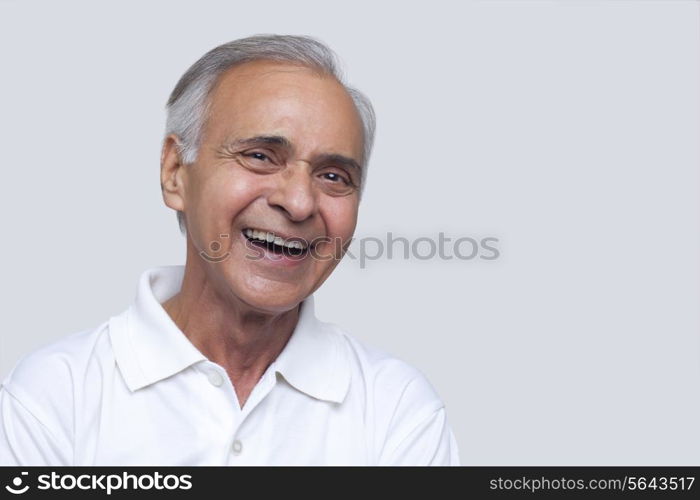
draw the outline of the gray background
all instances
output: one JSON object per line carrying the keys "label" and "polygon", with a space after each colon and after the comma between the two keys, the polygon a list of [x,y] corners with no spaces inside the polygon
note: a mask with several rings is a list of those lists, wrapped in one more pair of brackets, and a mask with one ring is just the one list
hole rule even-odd
{"label": "gray background", "polygon": [[361,270],[357,261],[344,261],[317,295],[318,315],[423,370],[445,401],[464,464],[700,464],[700,98],[700,14],[696,1],[517,2],[385,2],[45,1],[0,1],[0,136],[2,156],[0,215],[2,223],[0,377],[4,377],[20,356],[54,339],[96,325],[129,306],[140,273],[149,266],[184,263],[184,244],[173,213],[161,202],[158,173],[165,100],[181,73],[207,50],[222,42],[257,33],[311,34],[338,51],[350,82],[372,97],[380,124],[356,237],[392,233],[409,238],[446,234],[499,237],[501,258],[495,261],[377,260]]}

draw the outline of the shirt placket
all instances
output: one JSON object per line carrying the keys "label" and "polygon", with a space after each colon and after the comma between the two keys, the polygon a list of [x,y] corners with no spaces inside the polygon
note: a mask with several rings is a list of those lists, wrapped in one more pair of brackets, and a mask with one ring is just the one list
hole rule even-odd
{"label": "shirt placket", "polygon": [[274,387],[276,381],[275,376],[274,364],[270,365],[250,394],[242,409],[239,407],[238,400],[233,384],[223,368],[217,364],[209,362],[203,369],[204,373],[213,389],[220,391],[221,395],[215,409],[216,413],[228,415],[224,424],[225,434],[221,437],[226,440],[226,446],[224,464],[233,465],[242,465],[248,463],[254,443],[245,441],[245,425],[248,418]]}

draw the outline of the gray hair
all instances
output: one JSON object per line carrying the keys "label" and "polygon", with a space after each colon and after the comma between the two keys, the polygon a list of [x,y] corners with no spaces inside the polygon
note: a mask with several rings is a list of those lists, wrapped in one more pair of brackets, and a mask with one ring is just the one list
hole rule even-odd
{"label": "gray hair", "polygon": [[[177,135],[181,142],[182,161],[186,164],[192,163],[196,160],[202,137],[202,131],[210,109],[210,94],[220,76],[229,69],[244,63],[259,60],[269,60],[297,64],[311,68],[333,77],[342,84],[354,102],[363,126],[363,152],[360,191],[365,187],[367,165],[374,140],[376,121],[372,105],[368,98],[357,90],[346,85],[335,53],[321,42],[308,36],[274,35],[264,34],[235,40],[221,45],[209,51],[191,66],[180,79],[171,94],[166,105],[167,116],[166,125],[166,135],[173,134]],[[177,215],[181,231],[186,234],[184,214],[178,210]]]}

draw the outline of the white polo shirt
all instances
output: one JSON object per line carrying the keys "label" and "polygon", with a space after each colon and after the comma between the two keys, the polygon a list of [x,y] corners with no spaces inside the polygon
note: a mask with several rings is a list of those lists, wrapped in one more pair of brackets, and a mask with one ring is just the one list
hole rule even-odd
{"label": "white polo shirt", "polygon": [[313,295],[303,302],[298,323],[286,346],[257,383],[243,408],[239,407],[234,388],[223,367],[208,360],[177,327],[160,304],[180,291],[184,270],[183,265],[153,268],[142,274],[133,305],[94,329],[70,335],[22,358],[3,382],[0,391],[0,465],[460,465],[456,442],[447,420],[444,404],[425,376],[411,365],[358,341],[335,325],[321,322],[314,315]]}

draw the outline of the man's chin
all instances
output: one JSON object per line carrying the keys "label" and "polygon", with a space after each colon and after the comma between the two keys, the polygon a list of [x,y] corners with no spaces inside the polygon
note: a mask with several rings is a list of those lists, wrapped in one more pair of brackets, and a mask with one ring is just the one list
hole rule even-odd
{"label": "man's chin", "polygon": [[264,283],[256,282],[233,287],[234,293],[239,299],[250,307],[262,313],[278,314],[292,310],[308,296],[300,288],[298,284],[291,284],[275,282]]}

